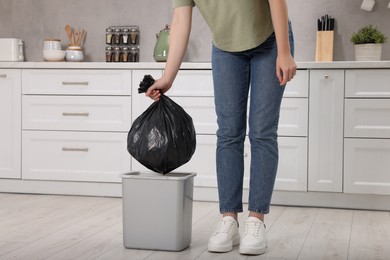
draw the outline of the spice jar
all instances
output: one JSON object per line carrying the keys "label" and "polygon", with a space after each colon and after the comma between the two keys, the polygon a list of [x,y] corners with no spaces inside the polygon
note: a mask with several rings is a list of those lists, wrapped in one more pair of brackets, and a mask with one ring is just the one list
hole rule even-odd
{"label": "spice jar", "polygon": [[121,52],[121,48],[119,47],[114,47],[114,51],[113,56],[114,57],[113,60],[115,62],[120,62]]}
{"label": "spice jar", "polygon": [[113,30],[112,28],[107,28],[106,31],[106,44],[112,44]]}
{"label": "spice jar", "polygon": [[127,62],[129,61],[128,56],[129,58],[129,47],[124,47],[122,48],[121,61],[123,62]]}
{"label": "spice jar", "polygon": [[107,46],[106,49],[106,62],[112,62],[113,60],[113,53],[112,48],[111,46]]}
{"label": "spice jar", "polygon": [[120,28],[116,28],[114,29],[113,40],[113,44],[115,44],[119,45],[121,41],[121,30]]}
{"label": "spice jar", "polygon": [[130,33],[130,29],[128,28],[124,28],[122,32],[123,32],[122,35],[121,39],[122,44],[128,45],[129,43]]}
{"label": "spice jar", "polygon": [[137,46],[133,46],[130,48],[129,59],[128,57],[129,62],[137,62],[139,59],[139,48]]}
{"label": "spice jar", "polygon": [[130,34],[131,40],[131,44],[137,44],[138,42],[139,34],[139,30],[137,28],[133,27],[134,28],[131,28]]}

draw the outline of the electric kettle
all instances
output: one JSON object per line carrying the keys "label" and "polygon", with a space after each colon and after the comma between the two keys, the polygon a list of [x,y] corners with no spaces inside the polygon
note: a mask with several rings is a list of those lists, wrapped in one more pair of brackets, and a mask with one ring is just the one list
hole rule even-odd
{"label": "electric kettle", "polygon": [[167,61],[168,54],[169,48],[169,34],[170,30],[169,25],[165,25],[165,28],[160,31],[160,32],[156,34],[157,39],[156,44],[154,49],[154,53],[153,58],[154,56],[155,61],[159,62],[163,62]]}

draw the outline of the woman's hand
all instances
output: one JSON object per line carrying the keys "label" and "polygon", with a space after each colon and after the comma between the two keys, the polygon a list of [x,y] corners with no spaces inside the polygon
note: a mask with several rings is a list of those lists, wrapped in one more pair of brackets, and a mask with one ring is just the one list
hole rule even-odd
{"label": "woman's hand", "polygon": [[149,88],[145,94],[147,96],[156,101],[158,101],[163,93],[167,92],[171,87],[173,85],[163,77],[155,81],[155,83],[150,87]]}
{"label": "woman's hand", "polygon": [[283,86],[288,82],[295,76],[297,68],[296,64],[292,56],[289,53],[284,55],[280,54],[278,55],[276,63],[276,73],[281,86]]}

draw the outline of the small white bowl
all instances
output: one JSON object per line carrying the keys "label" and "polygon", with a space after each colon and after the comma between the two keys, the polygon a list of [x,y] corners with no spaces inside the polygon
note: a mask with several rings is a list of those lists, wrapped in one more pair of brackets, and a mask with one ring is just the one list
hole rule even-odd
{"label": "small white bowl", "polygon": [[44,50],[43,53],[43,57],[45,61],[64,61],[65,56],[66,52],[61,50]]}
{"label": "small white bowl", "polygon": [[58,39],[47,39],[45,40],[44,41],[44,45],[43,50],[46,51],[62,50],[61,45],[61,41]]}
{"label": "small white bowl", "polygon": [[68,48],[66,51],[66,61],[75,62],[79,62],[84,60],[84,57],[83,52],[80,48],[76,49],[72,49]]}

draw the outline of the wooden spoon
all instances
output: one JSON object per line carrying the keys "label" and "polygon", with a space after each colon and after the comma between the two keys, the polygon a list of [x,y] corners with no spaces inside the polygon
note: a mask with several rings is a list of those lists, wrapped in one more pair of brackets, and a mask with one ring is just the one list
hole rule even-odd
{"label": "wooden spoon", "polygon": [[72,43],[72,37],[73,39],[72,34],[72,29],[70,25],[68,24],[66,24],[65,29],[68,39],[70,42],[71,45]]}

